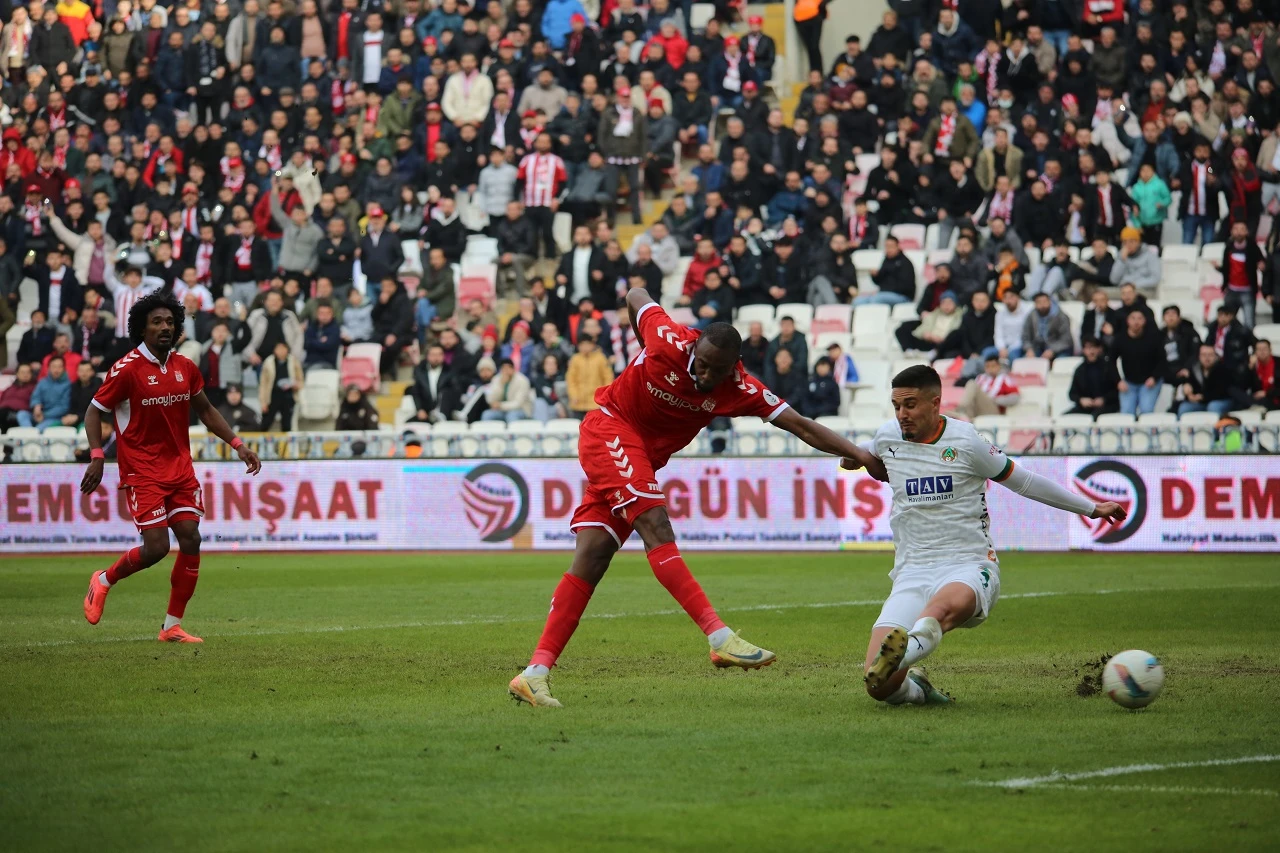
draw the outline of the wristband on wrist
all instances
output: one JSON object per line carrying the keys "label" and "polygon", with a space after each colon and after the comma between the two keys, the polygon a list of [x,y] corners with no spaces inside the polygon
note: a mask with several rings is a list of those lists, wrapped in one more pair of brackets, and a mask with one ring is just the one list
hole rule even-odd
{"label": "wristband on wrist", "polygon": [[90,456],[91,460],[105,460],[105,455],[103,448],[92,448],[90,451]]}
{"label": "wristband on wrist", "polygon": [[230,446],[233,450],[239,450],[244,444],[243,440],[237,436],[231,441]]}

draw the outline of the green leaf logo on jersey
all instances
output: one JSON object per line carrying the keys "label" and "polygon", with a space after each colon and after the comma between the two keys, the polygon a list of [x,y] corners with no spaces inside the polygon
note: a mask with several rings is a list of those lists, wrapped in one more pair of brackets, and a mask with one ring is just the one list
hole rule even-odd
{"label": "green leaf logo on jersey", "polygon": [[941,459],[943,462],[950,463],[955,461],[957,454],[953,447],[946,447],[941,454]]}

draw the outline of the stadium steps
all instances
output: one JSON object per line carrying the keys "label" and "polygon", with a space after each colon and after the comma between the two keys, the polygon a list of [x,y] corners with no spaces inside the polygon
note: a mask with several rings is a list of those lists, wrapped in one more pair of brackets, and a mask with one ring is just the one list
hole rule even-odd
{"label": "stadium steps", "polygon": [[412,383],[404,381],[384,381],[381,385],[381,392],[374,402],[378,411],[380,424],[394,425],[396,421],[396,413],[405,394]]}

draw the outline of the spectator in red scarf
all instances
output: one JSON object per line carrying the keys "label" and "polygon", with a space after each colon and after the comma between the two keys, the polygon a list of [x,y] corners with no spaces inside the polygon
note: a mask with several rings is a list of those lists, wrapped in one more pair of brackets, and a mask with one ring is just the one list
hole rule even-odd
{"label": "spectator in red scarf", "polygon": [[1247,150],[1238,146],[1232,153],[1232,170],[1228,187],[1229,223],[1241,222],[1246,224],[1249,234],[1257,233],[1261,211],[1261,179],[1256,167],[1252,164]]}

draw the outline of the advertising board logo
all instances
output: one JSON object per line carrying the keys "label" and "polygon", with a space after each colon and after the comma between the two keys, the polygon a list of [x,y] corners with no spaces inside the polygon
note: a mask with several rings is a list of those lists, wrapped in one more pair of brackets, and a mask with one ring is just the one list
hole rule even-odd
{"label": "advertising board logo", "polygon": [[1074,475],[1076,489],[1089,500],[1096,502],[1110,501],[1118,504],[1126,510],[1128,517],[1121,525],[1112,525],[1104,519],[1089,519],[1082,516],[1081,520],[1089,530],[1095,543],[1109,545],[1120,543],[1132,537],[1144,522],[1148,509],[1148,496],[1145,482],[1135,469],[1123,463],[1113,460],[1097,460],[1082,467]]}
{"label": "advertising board logo", "polygon": [[483,541],[493,543],[505,541],[512,538],[523,528],[529,513],[529,488],[523,476],[512,467],[499,463],[484,463],[467,473],[462,483],[461,496],[468,520],[479,533]]}

